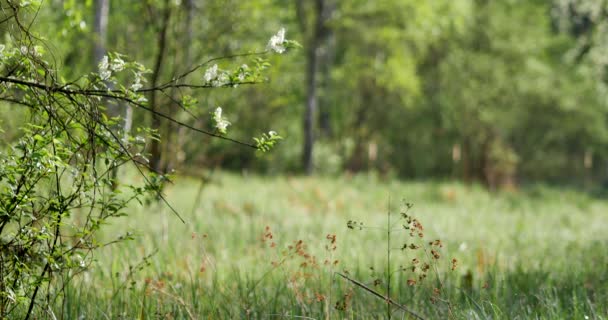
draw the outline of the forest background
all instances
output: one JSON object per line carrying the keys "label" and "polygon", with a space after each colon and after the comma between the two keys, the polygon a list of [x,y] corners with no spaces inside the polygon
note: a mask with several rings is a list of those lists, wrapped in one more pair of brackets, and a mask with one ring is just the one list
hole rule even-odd
{"label": "forest background", "polygon": [[[283,26],[289,38],[300,42],[304,48],[271,60],[267,84],[187,92],[196,102],[187,111],[174,104],[176,90],[153,97],[156,110],[196,127],[211,127],[210,114],[220,105],[230,123],[228,137],[250,141],[250,137],[266,131],[270,125],[287,142],[266,157],[259,157],[251,150],[189,132],[175,123],[159,120],[144,111],[116,107],[110,111],[132,122],[127,127],[150,126],[162,136],[160,146],[148,146],[154,168],[162,172],[196,173],[209,168],[277,174],[286,173],[338,174],[371,171],[385,176],[412,179],[453,179],[482,182],[492,188],[537,182],[583,186],[600,185],[608,180],[608,142],[605,70],[606,64],[601,2],[577,1],[276,1],[51,1],[39,11],[34,29],[43,31],[66,80],[97,69],[100,59],[108,52],[118,52],[151,68],[147,84],[180,74],[195,63],[213,57],[264,49],[270,35]],[[23,114],[3,107],[4,144],[12,143]]]}

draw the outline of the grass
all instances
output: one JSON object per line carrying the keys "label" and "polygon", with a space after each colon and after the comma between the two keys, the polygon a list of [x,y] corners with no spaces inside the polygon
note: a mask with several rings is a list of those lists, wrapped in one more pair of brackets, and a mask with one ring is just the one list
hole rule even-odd
{"label": "grass", "polygon": [[[166,189],[167,198],[187,222],[183,224],[161,204],[134,209],[128,216],[106,226],[104,235],[109,239],[129,231],[136,232],[136,240],[106,248],[96,254],[96,262],[67,289],[65,303],[54,313],[69,319],[167,318],[172,319],[282,318],[347,319],[381,318],[386,316],[386,304],[331,272],[347,270],[351,276],[382,292],[383,285],[373,286],[373,281],[387,279],[381,271],[386,269],[386,232],[370,229],[350,231],[345,224],[350,220],[363,221],[368,226],[386,226],[387,200],[392,198],[392,213],[397,213],[401,197],[415,204],[411,212],[425,226],[425,239],[441,239],[444,244],[442,256],[458,258],[458,268],[451,272],[446,264],[440,264],[440,277],[446,281],[441,295],[451,303],[454,319],[608,319],[608,202],[574,191],[536,186],[514,193],[490,194],[480,187],[448,182],[410,182],[382,181],[373,176],[330,178],[242,176],[217,172],[198,198],[200,182],[191,178],[179,178]],[[415,286],[408,286],[408,273],[396,273],[391,284],[394,299],[429,319],[444,318],[448,315],[445,303],[429,303],[436,281],[430,278]],[[394,251],[391,258],[395,267],[411,264],[411,252]],[[336,235],[336,250],[327,250],[328,235]],[[407,319],[404,313],[392,311],[395,319]],[[409,239],[398,235],[392,240],[399,244]],[[141,259],[155,252],[145,264]],[[298,253],[296,243],[302,241]]]}

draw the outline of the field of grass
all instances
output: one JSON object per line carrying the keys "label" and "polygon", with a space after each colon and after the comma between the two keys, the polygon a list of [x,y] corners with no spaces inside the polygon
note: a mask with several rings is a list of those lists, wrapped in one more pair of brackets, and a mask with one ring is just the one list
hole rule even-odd
{"label": "field of grass", "polygon": [[[386,303],[335,274],[345,272],[384,295],[386,285],[387,233],[378,227],[386,226],[389,204],[393,222],[400,215],[403,199],[415,205],[408,213],[416,217],[424,227],[424,242],[441,238],[440,259],[431,259],[419,250],[399,250],[405,244],[419,242],[418,234],[411,238],[408,230],[395,230],[391,239],[391,271],[408,266],[408,271],[392,273],[392,298],[428,319],[608,319],[608,202],[579,192],[543,187],[530,187],[517,192],[492,194],[480,187],[448,182],[410,182],[382,181],[372,176],[329,178],[243,176],[216,172],[201,190],[200,180],[179,177],[166,190],[167,199],[184,218],[184,224],[161,203],[134,209],[128,216],[106,226],[104,236],[109,239],[130,231],[135,233],[135,240],[105,248],[95,256],[96,261],[67,288],[65,304],[55,313],[69,319],[183,319],[299,319],[374,319],[387,317]],[[428,277],[422,281],[409,270],[415,257],[432,262]],[[352,230],[346,227],[349,220],[365,223],[363,230]],[[392,307],[394,319],[409,319],[407,314]],[[458,260],[456,270],[450,270],[452,257]],[[440,287],[439,295],[432,291]]]}

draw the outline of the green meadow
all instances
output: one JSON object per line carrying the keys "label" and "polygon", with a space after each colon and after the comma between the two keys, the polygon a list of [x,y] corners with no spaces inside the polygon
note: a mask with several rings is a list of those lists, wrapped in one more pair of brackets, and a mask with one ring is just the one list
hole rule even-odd
{"label": "green meadow", "polygon": [[[491,193],[479,186],[450,182],[425,182],[384,180],[374,175],[343,176],[339,178],[241,175],[215,171],[208,180],[178,177],[165,190],[167,202],[183,217],[184,223],[162,202],[153,201],[143,206],[134,206],[128,215],[104,226],[103,239],[109,240],[131,232],[134,239],[106,247],[95,254],[94,261],[65,288],[65,302],[55,313],[69,319],[275,319],[376,319],[381,318],[410,319],[409,315],[394,305],[387,311],[387,303],[337,274],[342,273],[381,294],[387,293],[387,234],[385,230],[389,211],[395,226],[391,238],[391,299],[426,319],[608,319],[608,202],[586,193],[543,186],[530,186],[516,191]],[[417,219],[423,227],[423,239],[417,234],[412,237],[399,218],[406,202],[415,204],[406,214]],[[435,259],[419,250],[402,249],[403,244],[414,243],[426,246],[439,238],[443,246],[435,246],[441,258]],[[419,280],[420,268],[412,274],[413,258],[431,265],[427,278]],[[363,228],[347,228],[348,221],[363,222]],[[452,271],[453,258],[457,261]]]}

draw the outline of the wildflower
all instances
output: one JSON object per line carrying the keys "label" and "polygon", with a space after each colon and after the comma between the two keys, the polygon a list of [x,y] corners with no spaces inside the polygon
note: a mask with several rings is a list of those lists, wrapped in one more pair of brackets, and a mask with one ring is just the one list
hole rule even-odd
{"label": "wildflower", "polygon": [[287,49],[284,45],[285,39],[285,29],[281,28],[277,33],[276,35],[273,35],[269,41],[268,45],[268,49],[269,49],[278,53],[282,53]]}
{"label": "wildflower", "polygon": [[325,296],[323,294],[315,293],[315,297],[317,302],[321,302],[325,300]]}
{"label": "wildflower", "polygon": [[104,81],[109,79],[111,75],[111,71],[107,69],[109,68],[108,58],[109,57],[104,55],[104,56],[101,60],[98,65],[99,69],[99,73],[102,80],[104,80]]}
{"label": "wildflower", "polygon": [[205,74],[204,75],[204,80],[207,82],[209,82],[215,79],[216,79],[218,69],[217,64],[214,64],[213,66],[206,70]]}
{"label": "wildflower", "polygon": [[443,248],[443,245],[440,239],[437,240],[429,242],[429,245],[432,246],[437,246],[441,248],[442,246]]}
{"label": "wildflower", "polygon": [[215,121],[215,125],[219,132],[225,135],[227,127],[231,124],[227,120],[222,117],[222,108],[218,107],[215,111],[213,115],[213,120]]}
{"label": "wildflower", "polygon": [[336,242],[336,235],[334,234],[327,234],[326,239],[330,240],[331,244],[335,244]]}
{"label": "wildflower", "polygon": [[436,251],[435,250],[431,250],[431,254],[432,254],[434,259],[438,259],[440,258],[440,254]]}

